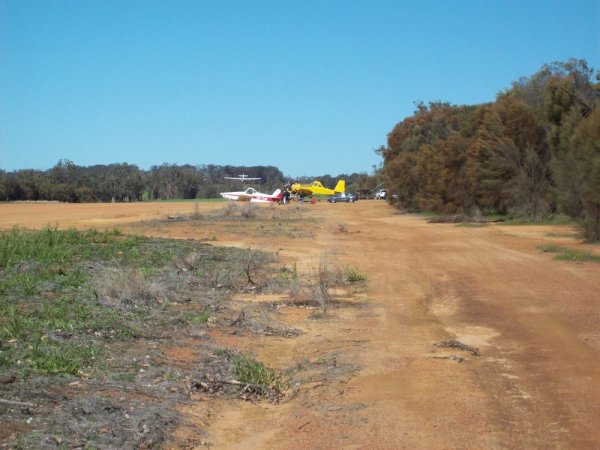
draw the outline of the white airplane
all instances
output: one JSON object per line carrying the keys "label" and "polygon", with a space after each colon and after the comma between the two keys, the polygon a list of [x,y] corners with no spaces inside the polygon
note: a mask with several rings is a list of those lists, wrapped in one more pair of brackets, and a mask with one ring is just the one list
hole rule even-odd
{"label": "white airplane", "polygon": [[246,201],[258,203],[268,203],[272,202],[277,203],[281,201],[283,197],[283,195],[280,189],[278,189],[271,195],[262,193],[253,188],[248,188],[244,191],[230,192],[223,192],[219,194],[224,198],[235,201]]}
{"label": "white airplane", "polygon": [[259,177],[249,177],[249,176],[245,174],[241,174],[237,176],[239,177],[229,177],[225,176],[224,178],[226,179],[233,180],[239,180],[243,182],[245,181],[254,180],[261,180],[261,178]]}

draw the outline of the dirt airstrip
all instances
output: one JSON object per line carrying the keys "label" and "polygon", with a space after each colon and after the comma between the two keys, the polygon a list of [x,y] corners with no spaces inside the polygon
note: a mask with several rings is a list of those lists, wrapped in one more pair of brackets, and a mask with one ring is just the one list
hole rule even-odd
{"label": "dirt airstrip", "polygon": [[[319,320],[309,318],[306,309],[282,308],[281,319],[303,333],[292,339],[274,336],[259,336],[250,344],[235,336],[223,336],[231,346],[247,346],[267,366],[283,369],[296,366],[328,366],[327,376],[291,387],[291,394],[278,405],[198,396],[182,411],[203,433],[195,442],[189,428],[177,430],[170,445],[177,449],[182,443],[197,442],[196,448],[358,448],[455,449],[536,448],[593,449],[600,445],[600,264],[553,260],[553,255],[539,250],[540,245],[553,244],[598,253],[597,246],[584,246],[568,226],[500,226],[467,227],[448,224],[430,224],[420,217],[400,214],[382,201],[360,201],[354,204],[281,205],[274,208],[303,208],[308,221],[294,234],[279,235],[250,227],[244,233],[208,223],[202,228],[182,222],[170,227],[153,226],[151,220],[204,212],[224,204],[160,203],[67,205],[63,204],[0,204],[0,228],[20,227],[113,227],[160,236],[213,241],[216,245],[250,246],[276,252],[287,263],[295,263],[307,277],[325,254],[338,265],[355,267],[368,278],[365,290],[358,293],[355,307],[336,308]],[[261,301],[250,296],[243,301]]]}

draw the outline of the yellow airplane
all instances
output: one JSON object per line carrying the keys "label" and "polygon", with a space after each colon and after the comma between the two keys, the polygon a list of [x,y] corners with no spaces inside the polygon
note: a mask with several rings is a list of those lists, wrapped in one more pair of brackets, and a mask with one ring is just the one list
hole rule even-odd
{"label": "yellow airplane", "polygon": [[292,193],[294,193],[301,197],[312,195],[334,195],[339,192],[341,193],[345,192],[345,180],[339,180],[334,189],[325,188],[320,181],[314,181],[309,185],[304,185],[297,183],[292,184],[290,189]]}

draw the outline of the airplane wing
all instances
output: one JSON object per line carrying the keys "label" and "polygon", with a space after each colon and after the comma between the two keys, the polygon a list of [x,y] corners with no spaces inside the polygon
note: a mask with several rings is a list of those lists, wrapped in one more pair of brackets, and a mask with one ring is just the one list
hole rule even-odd
{"label": "airplane wing", "polygon": [[226,176],[224,177],[225,179],[234,180],[246,181],[249,180],[261,180],[261,178],[259,177],[248,177],[247,175],[243,174],[242,174],[237,177],[230,177]]}

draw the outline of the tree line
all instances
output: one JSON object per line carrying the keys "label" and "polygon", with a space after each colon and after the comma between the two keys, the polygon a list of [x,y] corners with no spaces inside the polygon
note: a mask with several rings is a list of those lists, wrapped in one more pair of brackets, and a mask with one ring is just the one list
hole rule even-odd
{"label": "tree line", "polygon": [[286,176],[277,168],[272,166],[190,165],[165,164],[153,166],[148,170],[142,170],[135,165],[126,163],[105,165],[79,166],[69,160],[62,159],[53,168],[46,170],[27,169],[8,172],[0,170],[0,201],[34,201],[43,200],[67,202],[124,202],[160,200],[213,198],[219,197],[219,192],[240,190],[246,187],[240,181],[224,179],[227,177],[236,177],[241,174],[262,179],[251,184],[265,192],[270,193],[294,181],[310,183],[314,179],[320,179],[325,186],[334,186],[338,179],[345,179],[349,189],[354,190],[374,184],[373,177],[364,173],[342,174],[335,177],[328,175],[317,177],[303,177],[293,180]]}
{"label": "tree line", "polygon": [[388,135],[387,146],[378,150],[384,160],[380,174],[388,189],[398,195],[397,207],[411,211],[431,211],[439,213],[470,213],[475,210],[492,213],[511,214],[517,217],[538,221],[560,212],[582,222],[589,240],[600,240],[600,105],[600,74],[593,71],[584,60],[571,60],[544,65],[535,75],[514,81],[510,88],[498,94],[494,102],[476,105],[456,106],[441,102],[418,103],[415,113],[396,125]]}
{"label": "tree line", "polygon": [[235,177],[242,173],[252,177],[261,178],[260,185],[266,189],[276,186],[283,186],[285,178],[280,170],[271,166],[235,166],[203,165],[199,166],[166,164],[153,166],[148,170],[142,170],[135,165],[126,163],[105,165],[79,166],[68,160],[62,159],[53,168],[46,170],[37,170],[27,169],[10,172],[0,171],[0,201],[35,200],[51,200],[65,202],[113,202],[207,198],[218,197],[220,192],[226,190],[240,190],[240,181],[226,180],[225,176]]}

